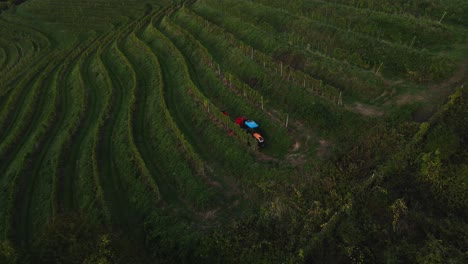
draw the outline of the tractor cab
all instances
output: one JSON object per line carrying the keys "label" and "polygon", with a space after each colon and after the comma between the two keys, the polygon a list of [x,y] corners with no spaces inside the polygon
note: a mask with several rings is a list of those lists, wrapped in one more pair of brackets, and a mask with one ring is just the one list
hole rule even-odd
{"label": "tractor cab", "polygon": [[254,133],[258,132],[259,126],[255,121],[251,120],[246,120],[245,122],[244,120],[245,127],[246,125],[246,130],[250,133]]}

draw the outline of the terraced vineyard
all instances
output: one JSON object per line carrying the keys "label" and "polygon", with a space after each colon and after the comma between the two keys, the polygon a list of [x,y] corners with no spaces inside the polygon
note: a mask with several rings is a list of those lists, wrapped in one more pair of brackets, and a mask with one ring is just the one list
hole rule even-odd
{"label": "terraced vineyard", "polygon": [[[468,78],[468,35],[467,6],[463,1],[427,0],[425,4],[394,4],[401,1],[301,1],[267,0],[129,1],[29,0],[0,13],[0,263],[147,263],[162,262],[305,263],[422,262],[441,258],[455,264],[466,259],[466,214],[468,210],[466,136],[466,82]],[[256,141],[233,121],[244,114],[260,123],[267,147],[259,149]]]}

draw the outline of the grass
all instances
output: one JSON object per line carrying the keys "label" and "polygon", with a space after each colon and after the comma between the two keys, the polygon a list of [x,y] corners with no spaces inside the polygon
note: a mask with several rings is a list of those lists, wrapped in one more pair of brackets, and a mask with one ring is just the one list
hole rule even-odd
{"label": "grass", "polygon": [[[174,234],[175,239],[191,239],[232,227],[259,212],[260,218],[281,222],[287,202],[278,197],[301,198],[300,186],[312,182],[325,187],[348,179],[331,179],[320,172],[347,170],[331,166],[328,159],[343,150],[357,151],[352,140],[367,134],[370,127],[393,116],[415,114],[408,109],[419,103],[414,100],[400,106],[403,97],[412,98],[439,86],[450,90],[466,81],[457,67],[468,58],[466,44],[467,30],[450,1],[430,1],[434,8],[429,10],[411,4],[404,10],[387,0],[375,1],[373,6],[355,1],[247,1],[124,1],[31,0],[0,14],[0,202],[0,240],[8,239],[27,250],[40,236],[45,227],[59,215],[77,211],[109,229],[122,234],[149,251],[158,245],[158,234],[169,235],[157,224],[171,222],[168,230],[187,234]],[[344,221],[348,207],[335,205],[340,198],[345,202],[353,201],[357,194],[342,194],[338,191],[318,200],[329,208],[321,217],[332,226],[328,230],[315,223],[316,241],[311,247],[319,247],[335,226]],[[255,140],[234,124],[234,118],[243,114],[261,124],[267,143],[266,149],[257,150]],[[439,13],[444,10],[452,10],[444,23],[438,23]],[[445,93],[434,93],[430,102],[444,102]],[[359,110],[374,110],[384,116],[365,116]],[[367,189],[362,185],[356,187],[361,196]],[[341,95],[343,104],[337,104]]]}

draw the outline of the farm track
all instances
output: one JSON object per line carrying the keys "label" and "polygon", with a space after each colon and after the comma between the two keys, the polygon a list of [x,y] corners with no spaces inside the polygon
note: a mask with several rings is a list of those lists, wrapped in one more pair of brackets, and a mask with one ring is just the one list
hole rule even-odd
{"label": "farm track", "polygon": [[[70,65],[66,66],[62,65],[58,71],[55,84],[57,91],[57,97],[54,112],[54,121],[47,129],[47,136],[42,144],[35,150],[39,153],[32,155],[36,157],[25,170],[23,177],[28,179],[26,182],[26,190],[19,199],[16,213],[14,219],[14,226],[17,241],[27,247],[31,241],[30,236],[33,232],[33,223],[44,219],[30,211],[34,210],[50,216],[52,213],[51,207],[44,212],[40,206],[41,196],[36,193],[43,191],[37,189],[36,185],[38,181],[43,183],[52,182],[53,175],[44,175],[40,173],[40,168],[46,158],[51,145],[54,141],[59,128],[65,119],[65,113],[70,104],[66,94],[66,86],[64,81],[70,70]],[[54,201],[49,202],[50,206]],[[49,179],[40,177],[50,177]],[[39,203],[34,206],[33,203]],[[44,220],[43,224],[47,223]]]}
{"label": "farm track", "polygon": [[54,53],[47,48],[46,52],[42,52],[33,56],[28,57],[28,61],[24,63],[28,64],[17,66],[21,69],[14,69],[10,72],[4,74],[0,79],[4,86],[4,89],[0,91],[0,97],[4,97],[18,86],[18,84],[22,82],[24,78],[29,78],[30,74],[26,74],[32,72],[36,75],[40,74],[41,70],[46,67],[46,66],[51,60],[50,56],[54,56]]}
{"label": "farm track", "polygon": [[[159,64],[161,70],[162,78],[164,85],[161,92],[163,93],[165,104],[173,121],[188,142],[194,149],[195,153],[199,156],[201,152],[209,151],[203,147],[207,145],[199,139],[197,139],[190,127],[190,121],[183,117],[187,117],[187,113],[185,113],[177,106],[181,104],[176,93],[175,89],[181,89],[180,84],[178,84],[173,81],[181,78],[190,78],[190,76],[175,76],[173,72],[175,72],[173,62],[168,61],[164,55],[172,52],[165,46],[152,44],[159,40],[165,42],[171,43],[170,45],[174,45],[161,33],[161,36],[153,35],[154,38],[152,42],[145,38],[142,39],[153,53]],[[153,30],[159,30],[152,26],[151,24],[147,33],[154,34]],[[192,177],[197,177],[196,181],[204,181],[201,177],[194,172]],[[209,188],[205,180],[204,185],[204,189]],[[166,197],[173,194],[167,192]],[[172,198],[177,203],[177,197]],[[163,184],[163,186],[170,186],[170,184]],[[182,91],[181,91],[178,93],[187,93]],[[165,39],[159,39],[164,36]],[[185,205],[186,201],[182,200]]]}
{"label": "farm track", "polygon": [[[80,125],[80,120],[84,118],[84,114],[86,110],[85,103],[86,103],[86,99],[84,83],[80,82],[77,87],[70,85],[73,70],[81,74],[80,71],[84,58],[84,54],[79,54],[70,67],[69,74],[65,77],[67,81],[63,83],[62,101],[61,105],[65,110],[60,115],[60,124],[53,132],[54,141],[49,143],[51,144],[47,153],[44,158],[49,157],[46,164],[42,163],[40,168],[46,171],[49,166],[50,168],[49,173],[53,174],[51,197],[52,207],[52,214],[54,217],[57,213],[57,207],[58,203],[57,196],[57,191],[59,176],[60,160],[62,153],[66,151],[66,143],[70,144],[71,137],[74,130]],[[79,90],[80,96],[70,90],[72,89]],[[78,80],[82,81],[81,76]],[[84,101],[79,102],[80,99]]]}
{"label": "farm track", "polygon": [[[44,105],[46,100],[46,95],[47,89],[39,89],[39,86],[42,84],[43,80],[50,78],[50,74],[58,67],[52,63],[41,73],[41,77],[33,83],[32,91],[29,91],[29,97],[26,99],[29,104],[21,109],[20,117],[17,114],[15,123],[12,128],[6,136],[6,139],[2,140],[3,144],[0,145],[0,156],[3,165],[0,165],[0,171],[4,171],[6,166],[9,164],[28,139],[34,128],[38,126]],[[20,142],[15,141],[15,136]]]}
{"label": "farm track", "polygon": [[[0,69],[3,69],[4,69],[6,62],[8,58],[8,54],[6,53],[4,48],[1,45],[0,47]],[[0,71],[1,73],[1,70]]]}
{"label": "farm track", "polygon": [[[38,156],[33,160],[31,160],[19,177],[22,177],[22,183],[20,183],[18,189],[23,185],[26,189],[16,195],[17,210],[13,215],[14,220],[13,224],[15,231],[15,237],[19,243],[28,247],[30,242],[30,235],[35,227],[45,224],[50,216],[54,214],[53,210],[55,201],[49,195],[55,187],[55,182],[54,171],[45,174],[41,173],[41,166],[48,165],[44,161],[49,156],[48,153],[59,132],[63,132],[63,123],[69,115],[70,106],[73,99],[66,81],[73,68],[78,56],[69,56],[66,60],[67,63],[56,67],[61,69],[56,72],[52,86],[56,97],[51,99],[55,101],[51,106],[50,111],[51,117],[46,117],[46,121],[44,130],[39,138],[34,150],[31,156]],[[40,186],[47,182],[48,190],[42,190],[37,185],[38,181]],[[37,211],[39,214],[33,214],[31,210]],[[40,207],[45,205],[45,209]],[[45,134],[49,135],[44,138]]]}
{"label": "farm track", "polygon": [[[171,38],[161,31],[161,33],[165,35],[169,41],[171,41],[174,46],[179,50],[180,54],[187,66],[188,71],[189,75],[188,77],[206,97],[212,102],[216,105],[216,102],[209,98],[204,90],[199,88],[198,87],[203,87],[203,85],[199,78],[198,79],[197,71],[195,68],[194,62],[184,54],[184,53]],[[192,139],[195,143],[194,145],[196,148],[197,153],[199,153],[202,159],[208,163],[214,162],[212,153],[204,150],[207,149],[203,147],[207,143],[200,140]],[[228,175],[229,173],[221,167],[217,167],[217,174],[224,175]],[[221,182],[224,180],[217,177],[216,176],[216,181]],[[229,119],[230,123],[235,121]],[[208,177],[213,177],[216,175],[211,175]],[[208,65],[202,65],[206,67]],[[212,181],[215,179],[209,179]],[[222,187],[225,189],[225,186]],[[233,109],[229,111],[233,111]]]}
{"label": "farm track", "polygon": [[21,115],[25,108],[24,104],[31,92],[31,90],[36,79],[40,78],[40,73],[35,74],[27,77],[7,96],[1,98],[5,98],[5,106],[10,105],[15,108],[14,110],[6,108],[0,110],[0,142],[2,142],[17,125],[18,119]]}
{"label": "farm track", "polygon": [[[0,142],[1,142],[16,129],[17,122],[21,122],[22,118],[18,119],[22,114],[26,108],[25,104],[34,93],[34,87],[35,79],[41,78],[41,75],[45,74],[44,69],[47,69],[48,64],[52,61],[58,60],[59,52],[52,52],[44,56],[34,65],[30,68],[33,74],[28,74],[21,79],[16,85],[16,86],[8,91],[9,94],[3,94],[2,98],[5,108],[0,110]],[[0,93],[4,93],[6,91],[0,91]]]}
{"label": "farm track", "polygon": [[[216,133],[217,140],[226,139],[227,131],[224,131],[224,121],[218,118],[216,114],[222,115],[220,110],[207,99],[199,89],[200,82],[195,84],[191,78],[189,66],[182,53],[171,41],[168,37],[161,33],[157,34],[157,29],[151,28],[155,38],[145,40],[151,46],[153,51],[160,60],[164,82],[168,88],[164,94],[165,100],[172,116],[183,134],[188,140],[190,145],[194,146],[195,152],[201,154],[202,160],[206,161],[207,174],[200,177],[206,186],[213,186],[216,191],[216,195],[226,195],[232,198],[230,194],[233,194],[237,188],[236,183],[229,178],[233,176],[222,168],[216,168],[216,173],[213,170],[215,166],[211,166],[209,162],[219,161],[219,155],[222,155],[224,148],[210,149],[205,148],[211,144],[210,140],[216,140],[203,136],[196,137],[205,133],[199,124],[194,124],[194,120],[188,117],[195,115],[208,116],[204,122],[211,123],[207,126],[215,126],[212,133]],[[191,110],[182,110],[178,107],[184,104],[182,97],[187,97],[191,98],[184,100],[191,101],[190,105]],[[217,205],[227,209],[232,206],[225,206],[231,202],[224,199],[217,199]],[[207,100],[211,103],[209,111],[201,104]],[[165,59],[164,54],[170,53],[175,57],[171,60]],[[237,146],[243,141],[239,137],[240,142],[230,142]],[[187,79],[187,81],[174,81],[182,79]],[[175,65],[174,60],[180,63]],[[156,43],[166,43],[164,44],[156,45]],[[174,72],[179,72],[176,76]],[[193,114],[188,112],[193,110]],[[182,67],[176,65],[185,65]],[[193,129],[196,127],[200,129]]]}
{"label": "farm track", "polygon": [[[24,78],[28,76],[28,73],[33,72],[36,74],[40,73],[41,70],[37,68],[39,68],[38,65],[45,65],[51,60],[47,57],[53,54],[49,49],[43,53],[37,53],[34,55],[29,56],[23,64],[16,66],[18,67],[4,75],[4,78],[0,79],[5,85],[5,90],[0,92],[0,96],[4,96],[7,92],[8,93],[16,87],[22,80]],[[42,69],[47,66],[42,66]]]}
{"label": "farm track", "polygon": [[[206,80],[201,81],[200,76],[207,75],[203,71],[203,67],[208,69],[213,75],[209,77],[218,87],[217,88],[222,90],[226,89],[232,96],[237,97],[237,103],[229,107],[229,112],[238,113],[255,113],[256,118],[268,119],[266,111],[260,109],[259,101],[247,100],[243,92],[239,90],[240,87],[231,86],[227,83],[227,79],[226,75],[237,76],[230,72],[226,64],[221,61],[218,61],[208,50],[192,33],[181,28],[176,24],[168,24],[173,22],[165,21],[165,30],[169,31],[165,35],[170,34],[171,29],[180,31],[188,40],[181,41],[186,45],[188,41],[193,44],[205,52],[207,56],[211,58],[211,63],[215,65],[222,65],[223,71],[220,76],[213,68],[208,65],[204,65],[198,61],[194,61],[193,56],[190,55],[190,49],[184,48],[183,45],[179,47],[176,42],[180,37],[175,33],[170,37],[169,37],[178,48],[186,61],[190,77],[205,95],[207,97],[216,105],[228,106],[231,102],[223,101],[227,98],[211,98],[207,95],[213,92],[205,89],[213,84]],[[278,117],[274,118],[269,117],[276,124],[267,124],[272,127],[277,126],[281,127],[283,124]],[[255,91],[246,83],[242,82],[250,91],[252,93],[257,93],[259,98],[264,94],[260,91]],[[278,110],[269,105],[269,108],[274,112],[278,112]],[[211,159],[211,154],[203,157],[204,159]],[[281,137],[286,136],[283,134],[279,134],[275,136]],[[265,156],[256,158],[261,158],[269,159],[268,157]],[[229,122],[234,122],[230,116],[229,118]],[[264,66],[256,65],[262,69]],[[283,108],[282,112],[285,112]],[[263,122],[267,122],[265,119]],[[244,110],[239,110],[240,108]]]}
{"label": "farm track", "polygon": [[[409,70],[400,64],[411,62],[404,58],[420,59],[425,58],[424,62],[434,68],[436,59],[435,54],[428,52],[423,54],[420,50],[401,44],[383,40],[367,35],[361,33],[343,29],[330,24],[326,24],[310,19],[306,17],[293,14],[285,10],[261,4],[262,3],[247,1],[240,1],[242,8],[235,8],[229,9],[229,15],[237,19],[248,23],[252,26],[257,26],[256,20],[254,19],[257,15],[272,14],[272,19],[266,19],[267,27],[261,27],[273,36],[279,36],[283,39],[290,39],[298,45],[300,41],[312,42],[317,39],[324,44],[314,48],[314,51],[339,60],[368,72],[372,74],[372,67],[369,65],[378,65],[382,63],[391,68],[393,73],[403,75]],[[271,20],[279,20],[282,16],[291,27],[291,30],[283,32],[284,29],[274,24]],[[312,37],[301,34],[301,23],[305,23],[309,25],[308,30]],[[346,54],[343,60],[335,55],[335,50],[341,50]],[[356,42],[370,44],[364,49],[355,46]],[[219,9],[215,2],[205,1],[208,5],[212,5],[213,9]],[[354,54],[358,56],[357,61],[353,59],[346,59]],[[412,69],[418,73],[424,71],[421,67]],[[251,11],[253,10],[263,10],[261,11]],[[441,62],[443,58],[438,58]]]}
{"label": "farm track", "polygon": [[[261,95],[265,93],[265,98],[271,100],[274,106],[270,105],[269,108],[273,107],[278,110],[281,109],[281,112],[289,112],[285,107],[285,105],[280,102],[277,97],[271,97],[271,92],[265,92],[264,88],[258,88],[254,89],[237,76],[237,69],[233,68],[236,63],[230,62],[229,55],[223,56],[223,50],[215,45],[212,40],[208,40],[201,34],[196,33],[188,29],[184,29],[186,33],[190,36],[196,41],[203,47],[208,50],[214,50],[212,57],[213,60],[221,65],[222,68],[225,69],[225,73],[231,74],[233,76],[240,79],[242,83],[246,85],[253,91],[255,91]],[[254,68],[258,69],[263,72],[261,73],[266,75],[275,73],[270,71],[269,69],[265,69],[263,66],[256,62],[251,62],[250,58],[243,60],[248,63],[253,63]],[[280,87],[286,92],[285,87],[286,83],[285,83]],[[181,27],[182,21],[174,24]],[[245,55],[241,52],[241,56]],[[237,42],[241,40],[236,39]],[[283,80],[280,81],[285,82],[287,81]],[[267,113],[271,116],[273,114]],[[238,49],[235,46],[234,49]],[[230,46],[232,47],[232,43]],[[278,119],[278,117],[275,118]]]}
{"label": "farm track", "polygon": [[25,55],[25,53],[22,47],[19,43],[15,43],[15,45],[17,50],[18,56],[19,54],[18,59],[18,63]]}
{"label": "farm track", "polygon": [[[368,70],[363,69],[347,62],[328,55],[316,50],[311,50],[305,49],[293,43],[274,35],[258,26],[231,16],[226,15],[226,22],[218,17],[195,8],[189,11],[183,10],[192,16],[194,15],[212,26],[220,29],[233,37],[240,42],[271,57],[274,54],[281,50],[288,52],[299,52],[305,60],[306,67],[298,67],[300,71],[314,79],[320,80],[341,90],[356,93],[354,90],[363,86],[366,90],[377,91],[381,90],[386,85],[383,78]],[[297,68],[289,62],[285,62],[284,65],[294,69]],[[263,38],[251,38],[253,33]],[[245,27],[248,33],[237,28],[239,27]],[[232,25],[229,23],[238,23],[241,25]],[[211,50],[217,47],[210,46]],[[343,76],[349,77],[343,80]],[[366,82],[362,81],[367,78]]]}
{"label": "farm track", "polygon": [[[141,59],[144,51],[140,46],[134,46],[132,51],[130,48],[124,49],[127,56],[132,64],[132,68],[140,70],[134,71],[139,82],[137,87],[144,89],[139,89],[136,98],[135,121],[133,125],[135,129],[135,142],[152,174],[158,176],[154,178],[160,190],[163,201],[172,206],[178,205],[184,207],[184,202],[177,196],[178,191],[170,182],[167,178],[169,174],[164,172],[164,168],[159,165],[158,160],[154,158],[154,153],[161,151],[154,148],[153,142],[154,138],[151,134],[150,126],[155,125],[149,121],[153,118],[149,114],[157,115],[154,113],[147,113],[148,106],[153,100],[157,102],[156,93],[163,93],[163,88],[162,75],[157,77],[161,86],[151,88],[151,84],[146,74],[150,74],[147,63],[142,62],[138,62],[138,59],[134,53],[138,53],[142,54],[139,59]],[[147,55],[156,63],[156,67],[160,69],[157,72],[161,71],[157,57],[152,53]],[[147,45],[143,40],[138,39],[140,45]],[[157,92],[152,92],[151,89],[160,90]],[[149,46],[146,48],[151,49]]]}
{"label": "farm track", "polygon": [[[42,145],[46,139],[45,135],[52,125],[55,118],[57,108],[58,96],[57,91],[58,81],[62,66],[55,66],[58,64],[52,64],[52,68],[51,75],[44,80],[43,87],[48,87],[38,96],[39,104],[36,106],[43,111],[36,111],[35,110],[26,132],[23,137],[26,141],[19,143],[14,153],[14,157],[21,151],[25,151],[29,154],[24,155],[24,163],[17,170],[16,180],[14,185],[15,189],[13,197],[15,206],[12,210],[12,235],[15,239],[16,243],[27,247],[30,225],[31,218],[24,218],[29,216],[30,200],[34,190],[35,178],[34,172],[28,171],[33,161],[31,158],[35,156],[36,153],[41,151]],[[46,107],[46,98],[51,100]]]}
{"label": "farm track", "polygon": [[[51,183],[50,189],[55,190],[58,161],[56,160],[60,154],[67,139],[66,137],[75,124],[67,124],[66,120],[70,119],[76,121],[73,117],[73,106],[78,105],[78,109],[81,105],[76,100],[80,98],[75,95],[71,89],[81,89],[68,84],[73,70],[78,66],[79,58],[84,55],[82,53],[67,58],[66,63],[59,72],[58,82],[56,83],[59,99],[55,111],[54,121],[46,133],[47,135],[44,143],[38,150],[39,152],[31,165],[31,169],[27,173],[31,173],[31,179],[29,182],[28,192],[29,196],[24,198],[15,222],[18,226],[16,229],[20,240],[28,246],[30,239],[29,234],[37,232],[32,232],[34,226],[32,222],[36,222],[36,226],[45,224],[47,219],[56,214],[56,210],[55,205],[57,204],[55,192],[50,192],[36,187],[36,182],[43,183]],[[40,206],[46,206],[43,201],[44,197],[48,197],[48,205],[45,209]],[[43,214],[38,215],[31,212],[33,210]],[[79,110],[84,112],[84,109]],[[53,153],[57,150],[58,153]]]}
{"label": "farm track", "polygon": [[[75,200],[74,190],[77,182],[89,180],[90,176],[95,174],[93,170],[83,172],[84,168],[80,168],[76,165],[85,163],[84,159],[92,164],[93,153],[82,153],[88,151],[88,147],[92,139],[88,139],[89,134],[97,131],[98,118],[95,116],[101,113],[95,109],[97,107],[96,98],[105,96],[95,94],[101,89],[96,89],[97,85],[93,85],[92,81],[98,76],[93,76],[91,62],[96,53],[97,45],[104,39],[105,35],[92,41],[85,50],[84,54],[87,54],[79,68],[79,72],[84,90],[84,101],[85,109],[82,109],[82,113],[79,119],[79,124],[76,124],[73,132],[70,136],[67,147],[61,151],[58,160],[59,166],[57,173],[56,185],[52,193],[55,195],[56,207],[56,213],[61,213],[77,209],[78,206]],[[89,189],[95,196],[97,194]]]}
{"label": "farm track", "polygon": [[[105,77],[107,85],[112,91],[112,95],[109,113],[112,113],[102,128],[99,143],[97,149],[98,164],[104,164],[100,168],[99,176],[102,175],[101,180],[103,184],[104,196],[109,206],[112,219],[112,223],[127,231],[135,227],[133,221],[137,219],[136,215],[132,212],[132,208],[128,199],[129,196],[127,192],[128,188],[123,174],[118,169],[118,163],[127,161],[121,160],[115,155],[120,151],[127,151],[118,148],[117,143],[125,145],[123,142],[117,142],[118,139],[117,134],[121,128],[126,130],[123,124],[127,118],[130,97],[129,88],[123,87],[118,74],[114,72],[112,65],[116,62],[109,58],[103,61],[104,65],[103,72],[108,77]],[[105,53],[115,52],[108,48]]]}
{"label": "farm track", "polygon": [[[179,109],[178,105],[177,96],[174,94],[176,85],[171,81],[180,78],[180,76],[174,76],[172,72],[174,72],[173,70],[169,70],[174,67],[169,63],[164,55],[171,52],[168,50],[163,50],[149,44],[149,46],[154,53],[159,62],[160,63],[164,86],[166,88],[163,93],[164,95],[167,107],[177,125],[183,134],[188,140],[190,144],[194,146],[196,151],[200,150],[204,144],[193,135],[192,130],[184,119],[185,114]],[[154,28],[155,31],[159,29]],[[190,78],[189,75],[185,77]],[[156,35],[155,38],[159,38]]]}
{"label": "farm track", "polygon": [[[14,125],[7,138],[10,142],[6,142],[3,138],[0,145],[5,153],[0,155],[1,162],[0,165],[0,171],[2,174],[1,182],[5,189],[4,193],[11,196],[10,200],[4,199],[7,202],[3,208],[5,210],[3,214],[0,215],[3,219],[0,220],[4,226],[4,233],[6,237],[12,236],[10,231],[12,222],[9,217],[12,210],[14,210],[14,197],[11,193],[17,189],[18,183],[18,175],[22,169],[27,158],[24,154],[21,158],[18,153],[29,138],[28,134],[39,120],[38,119],[43,109],[32,112],[32,110],[28,110],[28,107],[23,107],[20,114],[22,122]],[[44,76],[40,76],[31,84],[33,91],[38,85],[46,82]],[[10,133],[20,133],[21,137],[16,145],[12,146],[15,140]],[[44,96],[47,89],[42,89],[44,94],[39,93],[38,105],[32,105],[29,107],[37,106],[41,106],[40,101],[46,96]],[[44,72],[49,74],[56,67],[52,68],[50,65]],[[29,96],[34,97],[34,92],[30,92]]]}
{"label": "farm track", "polygon": [[[401,16],[393,14],[385,13],[374,10],[368,10],[357,8],[353,6],[344,5],[336,3],[331,3],[327,1],[313,0],[313,6],[305,4],[302,7],[286,6],[286,1],[280,3],[264,0],[260,2],[264,5],[268,5],[271,7],[280,8],[284,7],[289,13],[328,25],[335,26],[345,30],[362,34],[394,43],[399,43],[392,36],[392,27],[385,27],[385,23],[391,21],[396,22],[401,31],[414,33],[417,39],[425,38],[418,44],[417,42],[412,46],[418,49],[427,48],[432,48],[443,43],[449,43],[453,40],[453,36],[447,40],[444,36],[443,32],[447,30],[450,32],[444,25],[432,20],[419,20],[411,16]],[[382,20],[378,31],[366,29],[362,28],[363,24],[368,23],[377,22]],[[426,44],[423,40],[429,40],[426,36],[430,34],[436,34],[441,37],[437,40],[432,40],[433,43]],[[329,18],[328,13],[339,11]],[[335,20],[342,15],[343,21]],[[357,24],[357,28],[354,26]],[[411,39],[407,39],[409,42]]]}
{"label": "farm track", "polygon": [[[74,204],[73,199],[73,187],[70,191],[70,177],[77,175],[77,171],[76,164],[78,160],[78,153],[81,148],[78,146],[84,143],[84,134],[89,131],[86,127],[87,122],[86,121],[91,119],[93,115],[92,110],[93,112],[94,106],[93,101],[94,97],[90,95],[85,97],[89,100],[86,103],[88,106],[84,113],[84,119],[78,127],[77,131],[71,137],[71,142],[74,146],[69,147],[68,151],[64,151],[60,158],[61,168],[58,172],[56,185],[57,191],[55,201],[57,204],[57,213],[62,213],[72,209]],[[80,67],[80,73],[85,68],[89,71],[89,62],[92,58],[92,54],[90,54]],[[85,85],[89,88],[86,90],[94,90],[90,84],[85,82]],[[68,152],[65,158],[65,152]],[[64,188],[68,185],[68,189]]]}
{"label": "farm track", "polygon": [[[7,63],[7,67],[11,68],[19,61],[20,57],[19,51],[17,45],[16,45],[13,43],[12,43],[8,46],[9,48],[9,53],[13,55],[11,56],[9,56]],[[7,71],[8,73],[8,70]]]}
{"label": "farm track", "polygon": [[0,46],[4,52],[4,55],[3,60],[1,65],[0,63],[0,73],[3,77],[4,74],[6,74],[8,65],[10,60],[11,60],[12,55],[10,52],[10,45],[6,42],[4,42],[1,38],[0,40]]}
{"label": "farm track", "polygon": [[[341,185],[355,179],[320,178],[321,173],[341,174],[347,159],[334,161],[335,156],[351,147],[353,138],[375,122],[386,121],[377,111],[384,100],[372,101],[376,92],[388,96],[406,94],[420,88],[405,71],[389,74],[392,69],[383,62],[358,61],[373,53],[377,59],[388,59],[384,55],[411,54],[397,50],[398,45],[423,53],[419,46],[379,38],[378,26],[389,21],[378,21],[368,27],[345,28],[345,23],[357,16],[353,13],[334,24],[335,15],[322,20],[309,17],[294,3],[283,9],[279,0],[270,5],[268,0],[217,1],[213,0],[197,0],[117,3],[70,0],[60,3],[55,0],[29,2],[0,16],[0,62],[0,201],[0,241],[9,239],[20,254],[33,254],[32,243],[47,226],[69,213],[83,215],[85,221],[99,226],[99,239],[103,240],[102,232],[109,233],[109,239],[132,244],[152,257],[184,258],[195,252],[195,260],[220,257],[244,243],[252,249],[245,256],[286,246],[294,251],[290,262],[308,256],[347,224],[346,213],[359,207],[341,208],[333,215],[338,203],[354,200],[361,193],[340,193],[354,187]],[[272,234],[273,241],[259,237],[265,230],[258,230],[258,226],[298,232],[303,228],[318,239],[308,250],[300,243]],[[242,114],[259,122],[267,146],[261,150],[251,135],[240,129],[231,119]],[[449,90],[467,79],[461,78],[442,84]],[[396,48],[382,53],[365,50],[383,48]],[[317,194],[317,200],[309,206],[303,197],[312,198]],[[396,33],[395,38],[407,39],[408,32]],[[299,216],[304,212],[318,218],[310,220]],[[428,53],[443,56],[447,55],[435,48]],[[339,247],[345,251],[351,248],[358,255],[362,248]],[[301,3],[325,2],[331,6],[338,4],[320,0]],[[233,247],[215,252],[217,246]],[[447,43],[448,52],[450,41],[434,41],[429,43]],[[353,105],[363,111],[352,114]],[[308,222],[304,228],[295,220]],[[357,164],[350,169],[357,171],[362,164]],[[331,219],[320,225],[319,218]],[[340,104],[343,91],[346,105]],[[361,151],[374,146],[373,141]],[[466,66],[455,76],[463,75]],[[356,7],[339,4],[351,10]],[[418,20],[402,17],[404,21]],[[38,24],[25,27],[36,20]],[[366,34],[367,29],[377,35]],[[282,225],[294,221],[291,226]]]}

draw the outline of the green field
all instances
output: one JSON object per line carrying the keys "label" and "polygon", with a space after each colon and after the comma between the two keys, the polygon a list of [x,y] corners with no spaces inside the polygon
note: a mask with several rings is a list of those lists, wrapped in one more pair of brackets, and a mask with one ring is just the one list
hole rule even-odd
{"label": "green field", "polygon": [[[370,1],[318,0],[177,0],[120,1],[108,0],[29,0],[23,1],[0,0],[0,263],[464,263],[468,262],[468,89],[468,3],[462,0]],[[234,118],[245,115],[260,124],[267,146],[259,148],[254,138],[238,127]]]}

